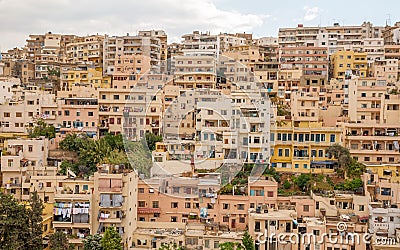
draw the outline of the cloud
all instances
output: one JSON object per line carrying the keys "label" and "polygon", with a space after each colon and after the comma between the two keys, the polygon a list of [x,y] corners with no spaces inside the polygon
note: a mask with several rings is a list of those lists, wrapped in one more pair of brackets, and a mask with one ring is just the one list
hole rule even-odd
{"label": "cloud", "polygon": [[311,21],[318,17],[321,11],[321,9],[317,7],[310,7],[306,6],[303,8],[306,12],[303,18],[304,21]]}
{"label": "cloud", "polygon": [[194,30],[209,31],[213,33],[224,32],[251,32],[256,28],[262,26],[268,15],[245,13],[235,10],[225,10],[218,7],[213,0],[169,0],[133,1],[83,0],[78,1],[70,0],[27,0],[23,1],[5,0],[0,0],[0,49],[4,50],[17,46],[23,46],[29,34],[42,34],[48,31],[55,33],[84,35],[97,33],[101,34],[120,35],[127,33],[135,34],[138,30],[149,29],[164,29],[169,37],[174,40],[184,34],[189,33]]}

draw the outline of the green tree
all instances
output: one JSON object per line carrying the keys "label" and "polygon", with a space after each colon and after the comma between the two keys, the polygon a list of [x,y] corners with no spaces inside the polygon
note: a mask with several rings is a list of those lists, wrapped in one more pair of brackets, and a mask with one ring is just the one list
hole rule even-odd
{"label": "green tree", "polygon": [[339,166],[343,173],[347,173],[348,172],[348,168],[352,160],[351,156],[350,155],[350,151],[346,148],[338,144],[334,144],[327,149],[326,152],[330,158],[334,157],[333,158],[337,159]]}
{"label": "green tree", "polygon": [[121,243],[122,239],[120,235],[115,229],[114,227],[108,227],[105,232],[103,237],[100,241],[101,245],[103,250],[121,250],[123,249]]}
{"label": "green tree", "polygon": [[42,200],[39,197],[36,191],[31,194],[30,201],[30,209],[28,210],[30,233],[30,239],[27,243],[30,249],[38,249],[38,250],[43,248],[42,235],[43,234],[42,225],[43,220],[42,215],[44,207]]}
{"label": "green tree", "polygon": [[283,183],[283,188],[286,189],[290,189],[291,187],[291,182],[290,184],[289,180],[285,180],[284,185]]}
{"label": "green tree", "polygon": [[11,195],[4,193],[1,189],[0,194],[0,249],[12,250],[15,249],[27,249],[26,244],[30,239],[30,235],[29,220],[27,208],[23,205],[19,204]]}
{"label": "green tree", "polygon": [[173,243],[162,243],[160,247],[159,246],[158,250],[184,250],[185,248],[181,246],[178,246],[175,242]]}
{"label": "green tree", "polygon": [[36,138],[40,136],[45,136],[45,137],[50,139],[55,138],[55,127],[52,125],[47,124],[43,119],[38,119],[35,123],[33,128],[29,129],[29,137],[32,138]]}
{"label": "green tree", "polygon": [[300,190],[305,191],[309,188],[310,184],[311,179],[312,181],[311,174],[306,174],[302,173],[295,179],[295,183],[299,188]]}
{"label": "green tree", "polygon": [[219,245],[219,249],[224,250],[240,250],[244,249],[242,244],[241,243],[233,242],[225,242],[220,244]]}
{"label": "green tree", "polygon": [[51,250],[63,250],[70,249],[71,247],[69,243],[68,239],[65,233],[61,231],[58,231],[50,235],[49,240],[49,246]]}
{"label": "green tree", "polygon": [[364,164],[360,163],[354,159],[351,159],[351,161],[347,169],[347,175],[352,178],[360,178],[361,175],[365,172],[366,168],[366,167]]}
{"label": "green tree", "polygon": [[153,134],[153,133],[146,132],[145,136],[144,138],[147,144],[148,148],[150,151],[154,151],[156,148],[156,143],[162,141],[162,136]]}
{"label": "green tree", "polygon": [[74,163],[69,161],[63,161],[60,166],[59,174],[66,175],[67,173],[67,169],[69,169],[75,173],[79,173],[79,165],[78,163]]}
{"label": "green tree", "polygon": [[85,143],[88,139],[87,136],[86,136],[82,134],[78,134],[72,133],[74,134],[69,134],[59,143],[59,147],[64,150],[70,151],[77,152],[84,147]]}
{"label": "green tree", "polygon": [[270,176],[273,177],[279,184],[281,180],[281,175],[280,173],[276,171],[274,167],[269,166],[264,172],[263,175],[268,176]]}
{"label": "green tree", "polygon": [[246,231],[243,236],[242,240],[242,244],[245,250],[255,250],[255,244],[253,239],[247,231]]}
{"label": "green tree", "polygon": [[102,250],[101,242],[100,244],[102,238],[101,235],[95,234],[97,235],[90,235],[86,236],[84,240],[83,239],[84,246],[84,250]]}

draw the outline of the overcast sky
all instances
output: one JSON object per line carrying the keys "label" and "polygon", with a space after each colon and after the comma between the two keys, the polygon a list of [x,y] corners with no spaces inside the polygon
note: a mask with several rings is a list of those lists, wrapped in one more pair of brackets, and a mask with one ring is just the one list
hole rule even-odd
{"label": "overcast sky", "polygon": [[400,20],[400,1],[396,0],[373,1],[369,0],[360,1],[340,0],[280,0],[274,1],[266,0],[124,0],[0,0],[0,49],[3,51],[16,46],[23,46],[29,34],[43,34],[48,31],[56,33],[84,35],[97,33],[101,34],[120,35],[127,33],[135,34],[138,30],[149,29],[162,29],[166,31],[169,41],[179,41],[182,34],[190,33],[194,30],[209,31],[213,33],[226,32],[244,32],[253,33],[255,37],[270,36],[277,36],[278,27],[293,27],[300,23],[310,26],[331,25],[335,22],[347,25],[360,25],[364,20],[371,21],[375,25],[384,25],[390,15],[392,24]]}

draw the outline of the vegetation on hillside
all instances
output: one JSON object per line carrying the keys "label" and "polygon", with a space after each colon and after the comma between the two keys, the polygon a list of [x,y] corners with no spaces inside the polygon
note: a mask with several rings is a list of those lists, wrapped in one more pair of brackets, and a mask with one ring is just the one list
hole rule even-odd
{"label": "vegetation on hillside", "polygon": [[4,193],[2,189],[0,191],[0,249],[43,249],[42,240],[42,218],[43,204],[36,192],[32,193],[28,205],[19,203],[12,195]]}

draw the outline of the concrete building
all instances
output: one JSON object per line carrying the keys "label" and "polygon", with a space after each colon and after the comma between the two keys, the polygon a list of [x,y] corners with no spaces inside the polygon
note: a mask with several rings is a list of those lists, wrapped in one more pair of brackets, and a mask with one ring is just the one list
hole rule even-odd
{"label": "concrete building", "polygon": [[100,35],[89,35],[91,36],[80,37],[75,38],[73,42],[66,45],[66,63],[71,64],[88,64],[96,66],[102,66],[103,58],[103,46],[104,36]]}
{"label": "concrete building", "polygon": [[[145,57],[148,57],[150,61],[151,69],[156,72],[160,72],[161,58],[162,52],[164,52],[163,59],[165,56],[166,36],[165,32],[160,30],[161,31],[151,31],[153,32],[140,31],[137,36],[133,36],[129,35],[129,33],[125,36],[106,36],[104,42],[104,51],[103,66],[104,74],[107,75],[113,74],[116,70],[116,64],[121,56],[132,55],[141,55]],[[161,50],[163,44],[165,47]]]}
{"label": "concrete building", "polygon": [[[47,139],[39,138],[37,139],[10,139],[6,141],[4,150],[1,157],[2,187],[6,190],[7,193],[13,194],[16,199],[21,200],[29,200],[29,181],[32,176],[43,176],[48,174],[51,175],[56,172],[54,166],[48,166],[47,161],[49,145],[51,142]],[[48,202],[48,199],[43,201]]]}
{"label": "concrete building", "polygon": [[292,172],[315,173],[324,173],[326,174],[333,173],[335,168],[335,162],[330,159],[326,156],[326,149],[333,144],[341,143],[341,129],[334,127],[324,127],[322,123],[318,122],[312,122],[298,121],[294,120],[294,122],[289,122],[281,126],[278,125],[271,127],[271,150],[273,154],[270,161],[272,166],[276,168],[277,171]]}
{"label": "concrete building", "polygon": [[338,79],[340,81],[344,81],[347,74],[351,74],[356,75],[360,77],[367,77],[368,68],[367,61],[367,53],[357,52],[350,50],[351,51],[343,50],[339,50],[332,55],[331,59],[331,63],[330,67],[331,77]]}
{"label": "concrete building", "polygon": [[126,169],[122,166],[115,166],[103,165],[99,167],[99,171],[94,174],[94,183],[92,213],[93,220],[91,225],[94,233],[103,234],[107,227],[113,226],[121,235],[124,248],[128,248],[133,245],[133,241],[132,237],[133,233],[136,228],[137,216],[137,195],[136,188],[138,184],[138,177],[135,172]]}

